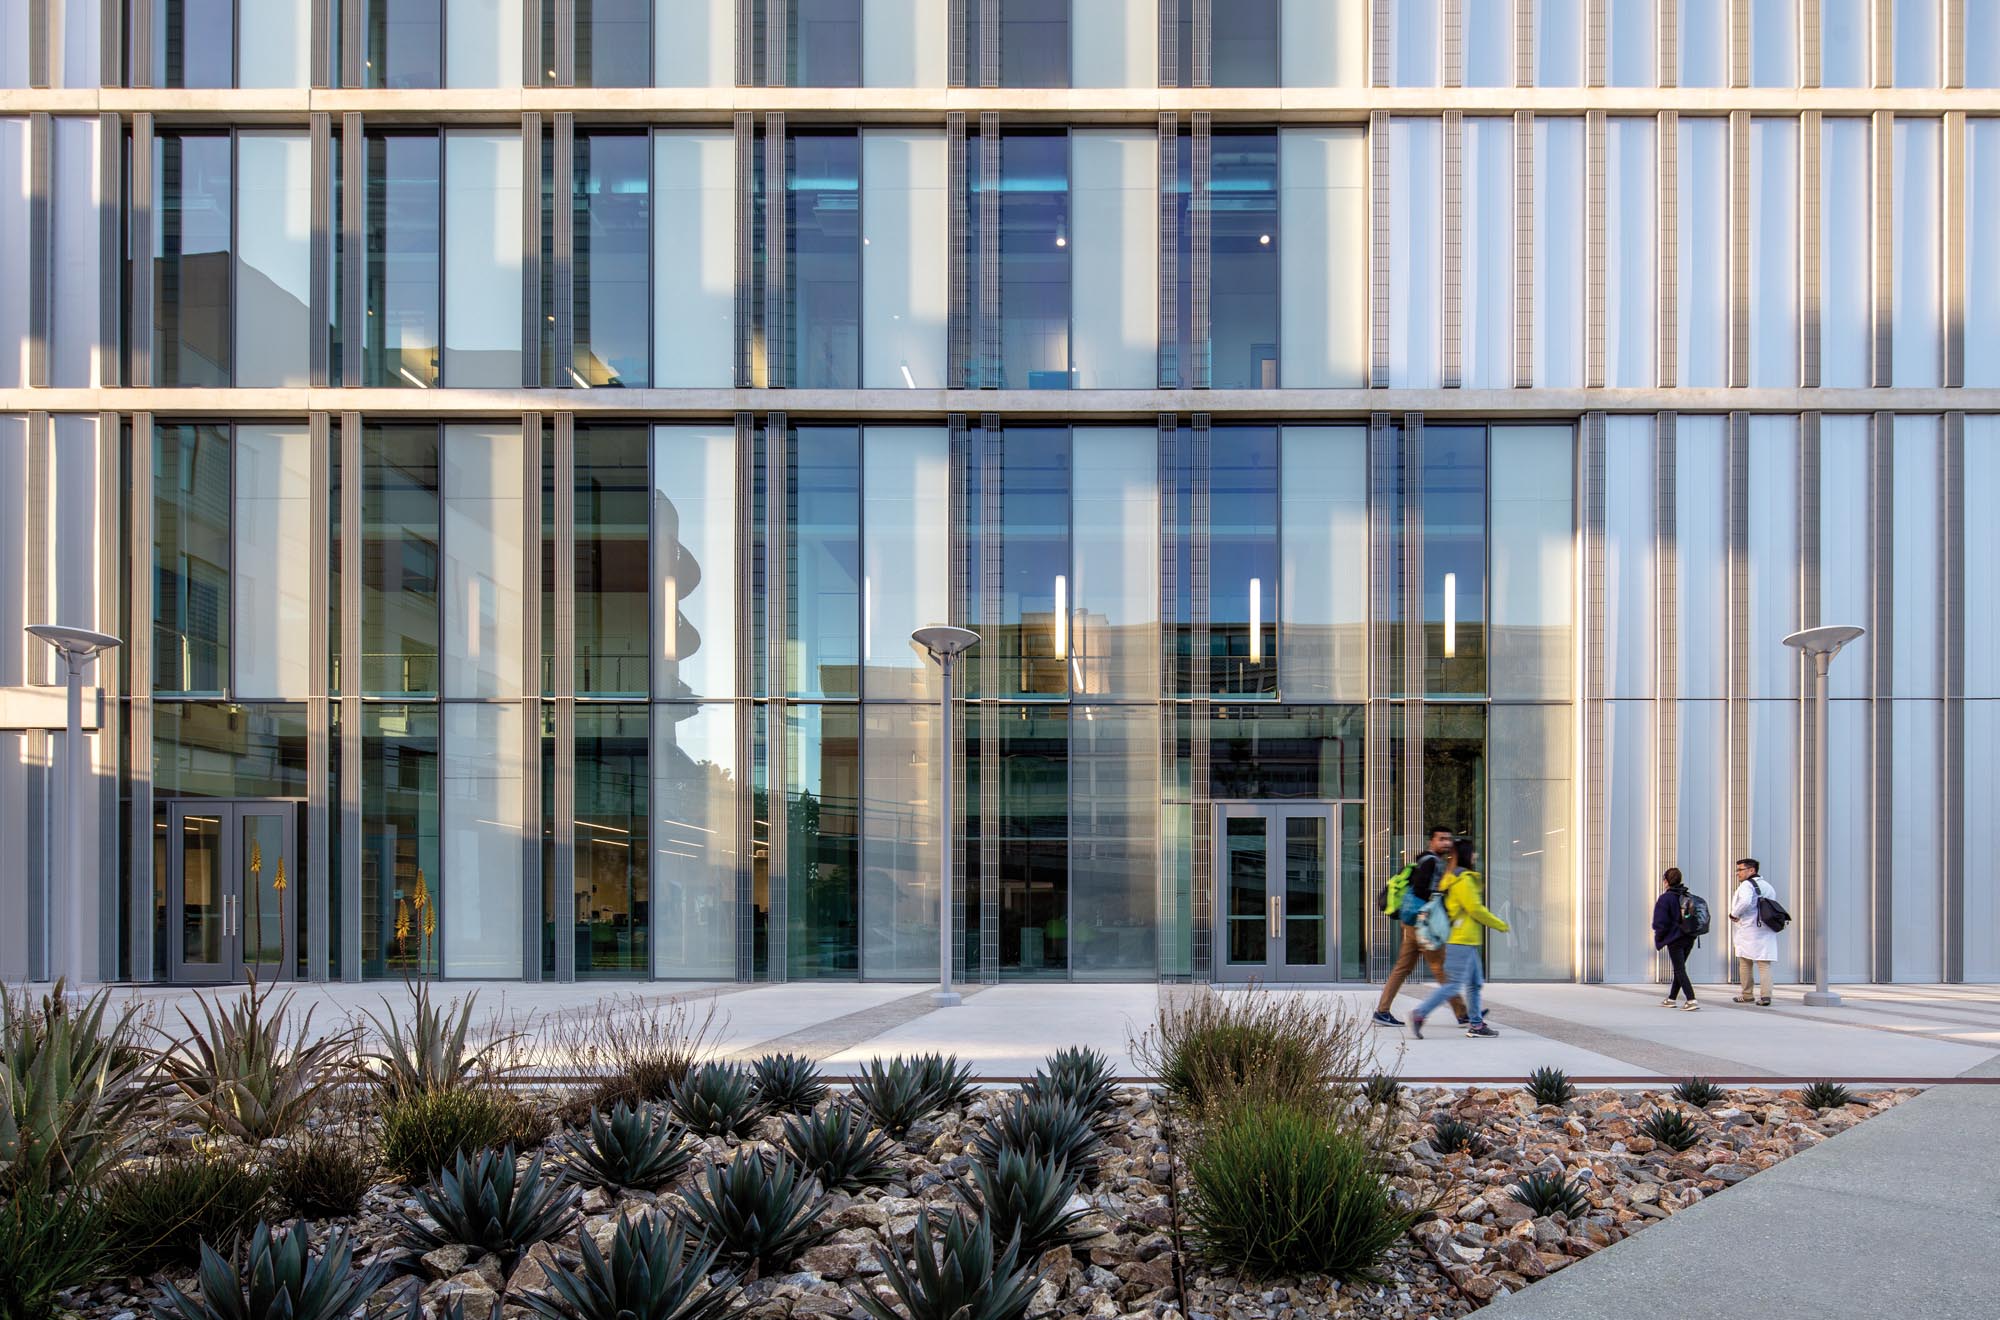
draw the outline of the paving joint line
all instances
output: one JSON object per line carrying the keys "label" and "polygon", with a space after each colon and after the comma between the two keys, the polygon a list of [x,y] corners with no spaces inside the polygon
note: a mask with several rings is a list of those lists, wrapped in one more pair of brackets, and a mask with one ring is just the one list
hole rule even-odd
{"label": "paving joint line", "polygon": [[[924,1016],[937,1008],[930,1000],[937,991],[927,986],[923,991],[806,1026],[766,1040],[746,1043],[718,1057],[733,1061],[745,1061],[771,1053],[796,1053],[818,1062]],[[969,1000],[987,988],[983,985],[960,987],[962,997]]]}

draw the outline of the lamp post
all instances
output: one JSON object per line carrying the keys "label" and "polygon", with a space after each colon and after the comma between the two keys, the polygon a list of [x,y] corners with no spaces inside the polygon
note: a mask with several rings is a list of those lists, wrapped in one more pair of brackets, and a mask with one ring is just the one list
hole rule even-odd
{"label": "lamp post", "polygon": [[83,788],[82,671],[100,653],[122,645],[120,638],[86,629],[54,624],[29,625],[26,631],[52,646],[67,664],[67,724],[64,748],[65,772],[61,834],[63,839],[66,884],[51,884],[52,907],[60,908],[65,947],[61,973],[80,980],[85,967],[84,953],[83,896],[87,891],[83,867],[84,850],[80,833],[80,804]]}
{"label": "lamp post", "polygon": [[940,805],[941,820],[939,949],[940,957],[939,986],[933,997],[935,1008],[961,1004],[961,996],[952,989],[952,939],[951,902],[952,859],[951,851],[953,774],[951,720],[952,683],[955,659],[980,641],[979,635],[967,629],[939,625],[919,629],[910,634],[914,643],[923,648],[941,668],[940,707],[941,784]]}
{"label": "lamp post", "polygon": [[1814,912],[1813,952],[1816,984],[1814,990],[1806,993],[1804,1003],[1809,1006],[1838,1006],[1842,999],[1828,988],[1827,949],[1827,895],[1825,873],[1828,728],[1828,674],[1831,661],[1845,645],[1865,635],[1863,627],[1847,625],[1825,625],[1794,633],[1782,639],[1785,645],[1796,649],[1812,660],[1815,676],[1814,709],[1815,782],[1814,787],[1814,837],[1812,876]]}

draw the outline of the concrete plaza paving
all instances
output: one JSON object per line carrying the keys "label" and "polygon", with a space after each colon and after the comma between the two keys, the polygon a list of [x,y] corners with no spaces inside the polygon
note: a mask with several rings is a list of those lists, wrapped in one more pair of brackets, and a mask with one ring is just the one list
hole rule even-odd
{"label": "concrete plaza paving", "polygon": [[[2000,1059],[2000,986],[1846,986],[1841,1007],[1807,1009],[1795,987],[1780,987],[1777,1004],[1767,1010],[1728,1003],[1732,987],[1701,987],[1703,1011],[1691,1014],[1659,1007],[1660,987],[1503,983],[1488,987],[1488,1015],[1501,1034],[1497,1040],[1469,1040],[1445,1018],[1420,1042],[1392,1029],[1372,1031],[1378,1065],[1418,1081],[1516,1080],[1538,1065],[1558,1066],[1583,1079],[1638,1082],[1693,1073],[1748,1080],[1762,1077],[1924,1080],[1957,1077]],[[781,1048],[816,1057],[836,1076],[872,1056],[937,1050],[956,1053],[984,1077],[1023,1077],[1054,1049],[1084,1044],[1105,1052],[1125,1076],[1142,1076],[1131,1042],[1153,1019],[1162,995],[1182,992],[1150,984],[1013,983],[969,989],[961,1006],[933,1009],[930,986],[849,982],[748,985],[732,983],[530,984],[445,982],[430,987],[438,1001],[476,993],[476,1019],[489,1030],[519,1030],[539,1046],[537,1061],[561,1069],[563,1044],[582,1021],[678,1005],[695,1021],[715,1010],[708,1039],[715,1054],[736,1057]],[[331,1027],[409,998],[403,983],[295,985],[295,1007],[316,1006],[315,1027]],[[175,1007],[192,1009],[194,990],[133,987],[115,992],[172,1021]],[[1364,985],[1273,992],[1333,999],[1362,1014],[1372,1009],[1377,991]],[[1404,1017],[1417,1001],[1406,992],[1396,1009]]]}

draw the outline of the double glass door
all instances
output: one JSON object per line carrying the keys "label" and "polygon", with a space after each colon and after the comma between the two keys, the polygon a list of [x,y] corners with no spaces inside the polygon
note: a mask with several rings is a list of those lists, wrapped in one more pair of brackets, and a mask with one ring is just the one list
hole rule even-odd
{"label": "double glass door", "polygon": [[299,803],[288,801],[246,801],[186,800],[168,805],[167,912],[171,979],[178,983],[231,983],[253,973],[260,982],[286,978],[297,965],[297,895],[300,877]]}
{"label": "double glass door", "polygon": [[1361,923],[1365,908],[1362,896],[1362,804],[1355,802],[1263,802],[1216,804],[1214,875],[1218,886],[1215,975],[1217,981],[1303,982],[1362,979],[1364,974]]}

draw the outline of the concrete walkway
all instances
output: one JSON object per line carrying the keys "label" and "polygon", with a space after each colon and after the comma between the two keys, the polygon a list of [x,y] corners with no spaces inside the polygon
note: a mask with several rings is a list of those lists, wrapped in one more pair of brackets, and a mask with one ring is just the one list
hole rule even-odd
{"label": "concrete walkway", "polygon": [[1988,1320],[2000,1305],[1990,1247],[2000,1229],[2000,1089],[1994,1086],[1943,1086],[1930,1091],[1669,1218],[1479,1312],[1482,1320],[1616,1320],[1655,1315],[1684,1320],[1741,1320],[1745,1317],[1903,1317],[1909,1320]]}

